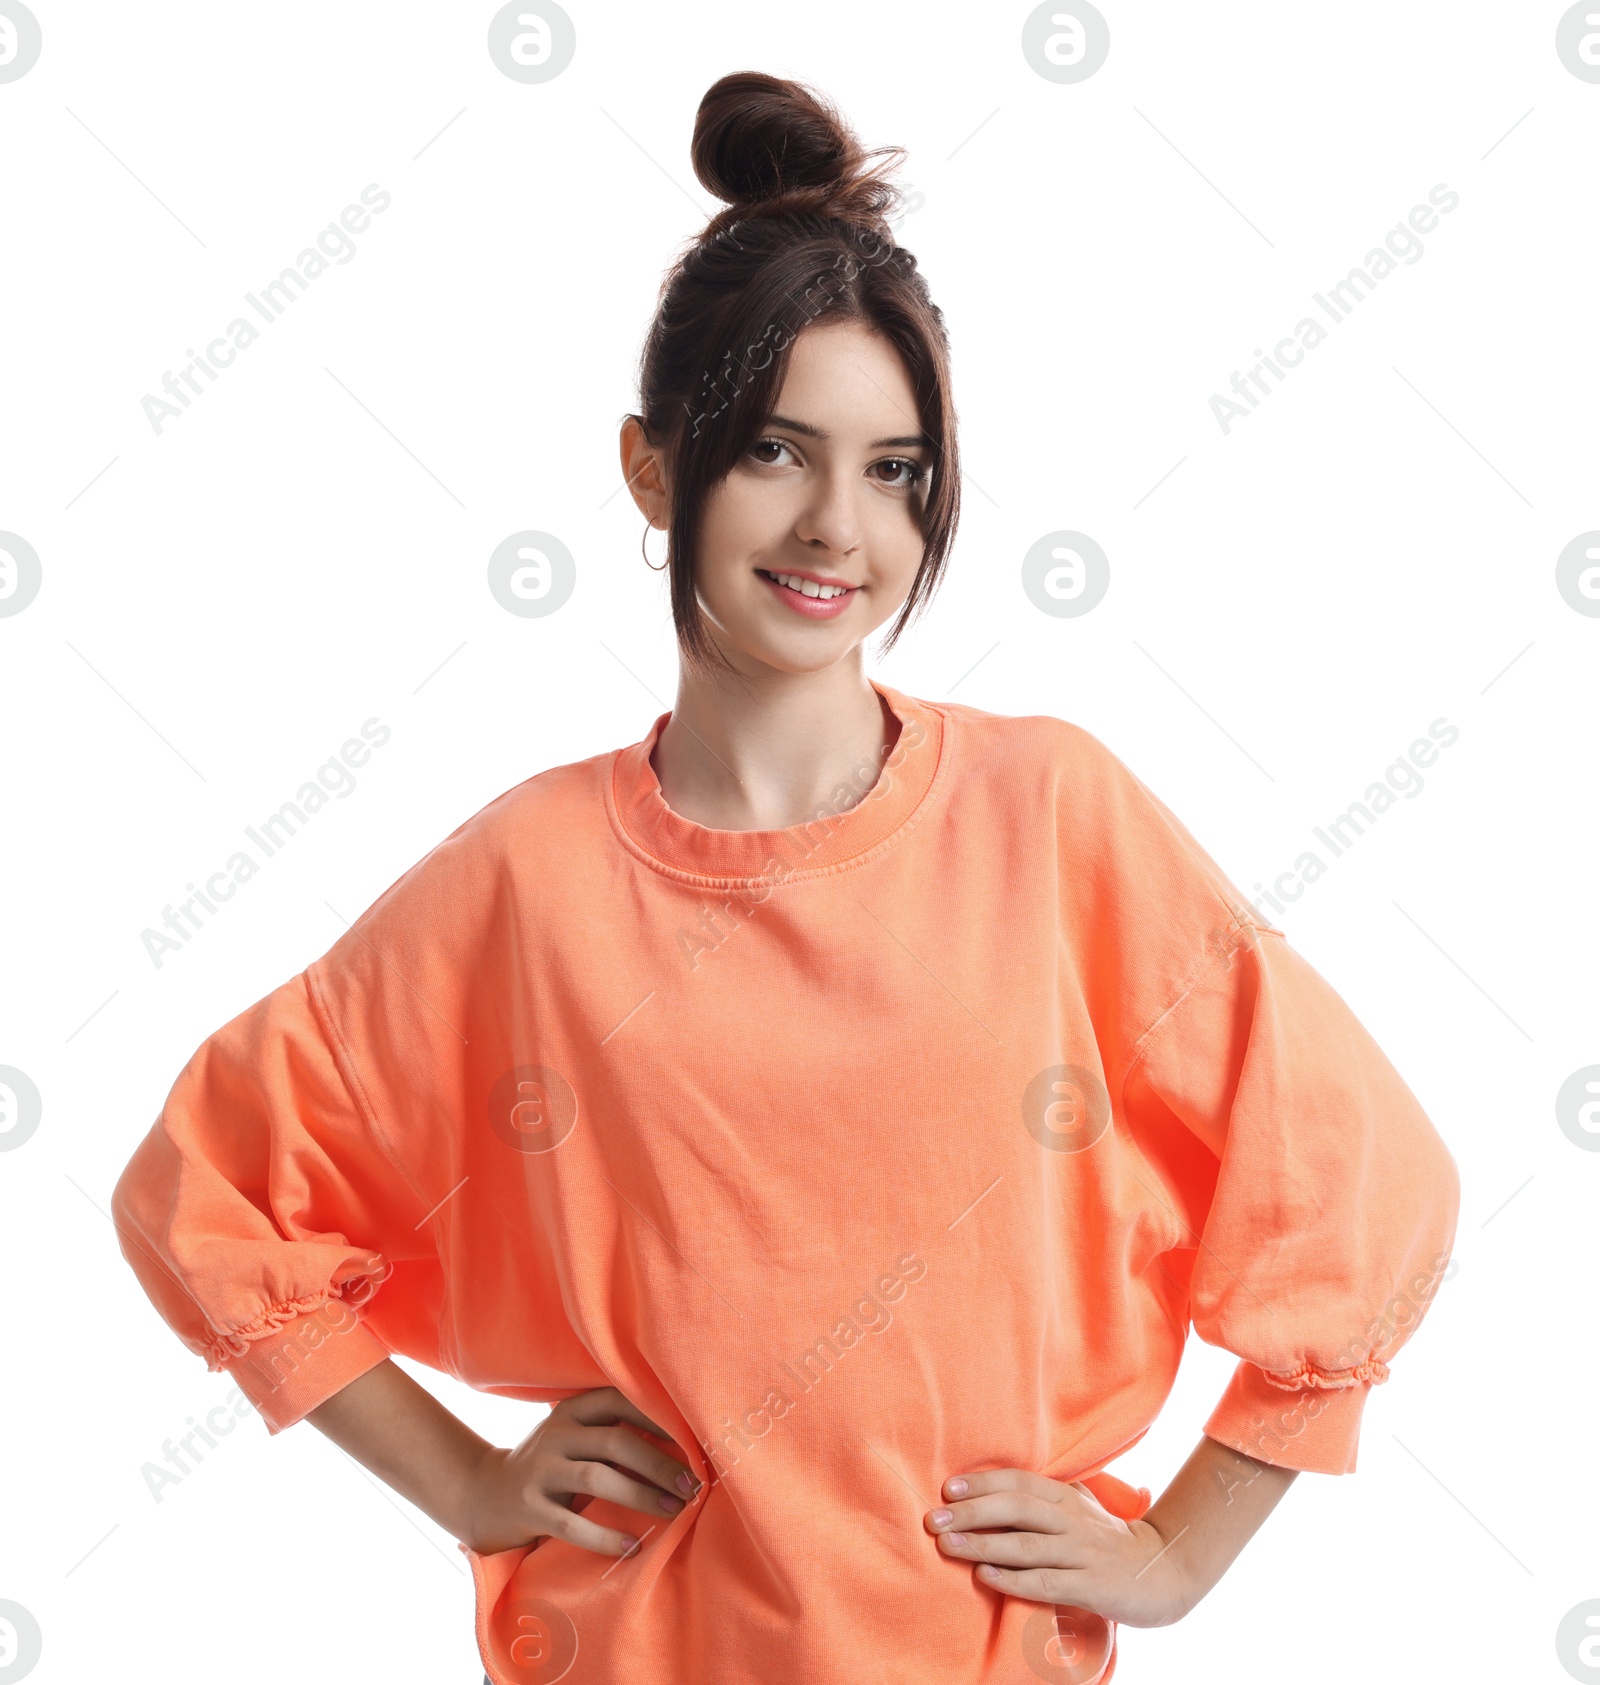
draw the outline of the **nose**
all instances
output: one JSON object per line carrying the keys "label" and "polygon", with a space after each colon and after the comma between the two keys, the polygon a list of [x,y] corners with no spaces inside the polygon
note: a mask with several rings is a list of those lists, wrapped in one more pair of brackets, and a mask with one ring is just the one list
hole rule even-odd
{"label": "nose", "polygon": [[849,554],[859,547],[862,541],[860,513],[856,505],[854,485],[850,476],[841,472],[820,475],[813,481],[807,500],[795,524],[795,535],[809,548],[822,550],[841,557]]}

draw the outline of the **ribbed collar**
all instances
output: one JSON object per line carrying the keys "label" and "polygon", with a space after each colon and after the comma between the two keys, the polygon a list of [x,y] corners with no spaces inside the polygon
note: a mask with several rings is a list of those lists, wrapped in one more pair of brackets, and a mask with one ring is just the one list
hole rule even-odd
{"label": "ribbed collar", "polygon": [[671,875],[739,881],[759,878],[774,881],[841,869],[878,851],[910,820],[933,788],[945,757],[945,716],[936,708],[869,678],[901,723],[899,739],[884,764],[864,763],[856,783],[839,785],[835,798],[808,824],[775,830],[733,831],[704,827],[674,812],[665,800],[649,756],[672,712],[661,713],[644,739],[614,753],[608,787],[608,806],[621,838],[632,851]]}

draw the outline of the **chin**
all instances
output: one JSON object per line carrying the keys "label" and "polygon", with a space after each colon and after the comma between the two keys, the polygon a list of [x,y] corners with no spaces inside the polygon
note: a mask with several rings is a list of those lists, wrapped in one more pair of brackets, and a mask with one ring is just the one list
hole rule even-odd
{"label": "chin", "polygon": [[740,669],[746,671],[800,674],[823,671],[836,664],[856,648],[860,640],[833,628],[828,636],[773,637],[766,629],[751,628],[731,629],[713,622],[714,634],[730,660]]}
{"label": "chin", "polygon": [[784,642],[750,639],[726,645],[731,658],[742,663],[752,663],[771,671],[793,674],[800,674],[823,671],[835,665],[855,649],[860,639],[831,639],[826,649],[817,638],[793,645]]}

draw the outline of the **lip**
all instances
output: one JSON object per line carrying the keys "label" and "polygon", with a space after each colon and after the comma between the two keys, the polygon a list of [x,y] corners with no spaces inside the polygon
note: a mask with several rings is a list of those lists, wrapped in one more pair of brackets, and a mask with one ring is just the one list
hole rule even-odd
{"label": "lip", "polygon": [[821,585],[845,587],[841,594],[827,599],[807,597],[770,578],[765,571],[758,569],[758,577],[793,611],[813,619],[830,619],[842,614],[852,601],[859,588],[835,576],[820,575],[811,571],[785,568],[783,573],[810,580]]}

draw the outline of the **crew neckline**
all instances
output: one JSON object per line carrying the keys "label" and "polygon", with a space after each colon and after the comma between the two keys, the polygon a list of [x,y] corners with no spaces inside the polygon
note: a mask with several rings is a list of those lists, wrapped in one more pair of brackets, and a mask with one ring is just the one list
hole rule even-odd
{"label": "crew neckline", "polygon": [[[672,711],[660,713],[643,740],[614,752],[606,802],[618,834],[630,850],[669,875],[726,880],[764,879],[772,882],[841,870],[879,852],[909,823],[934,788],[945,762],[946,720],[942,710],[869,677],[868,681],[901,723],[898,739],[862,798],[840,812],[825,805],[816,818],[801,825],[772,830],[722,830],[703,826],[677,813],[667,804],[649,757]],[[840,801],[862,789],[875,763],[863,761],[858,782],[835,787]]]}

